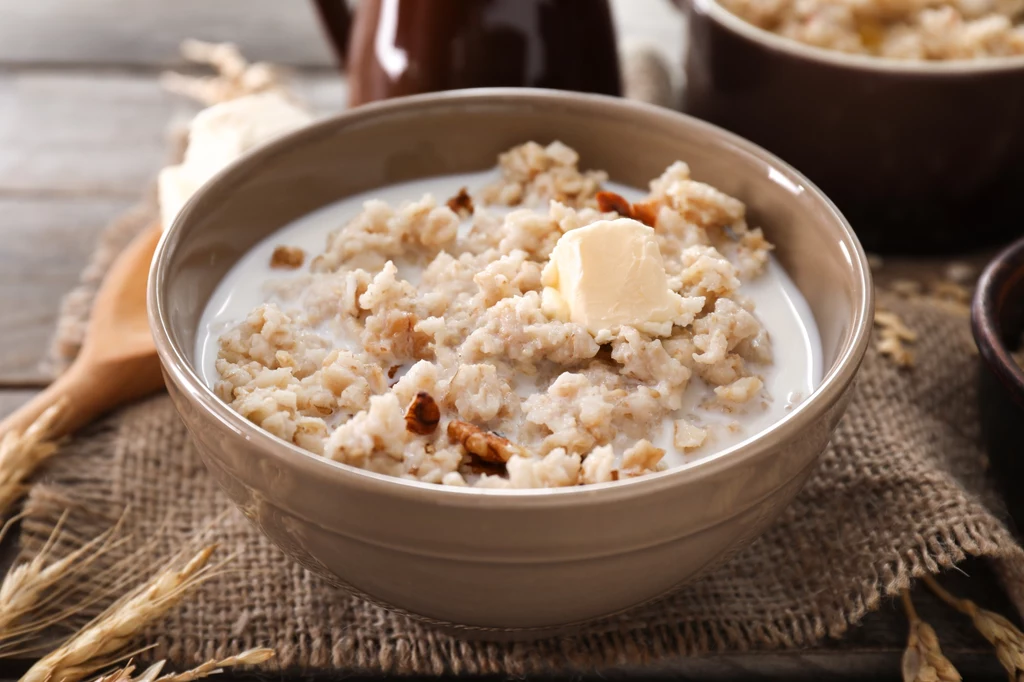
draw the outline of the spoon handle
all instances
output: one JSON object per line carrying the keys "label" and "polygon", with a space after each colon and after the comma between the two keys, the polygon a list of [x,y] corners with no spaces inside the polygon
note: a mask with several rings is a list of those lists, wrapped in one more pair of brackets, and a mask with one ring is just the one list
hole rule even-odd
{"label": "spoon handle", "polygon": [[49,433],[49,439],[56,439],[72,433],[114,408],[154,392],[163,385],[158,362],[154,356],[141,356],[136,358],[120,359],[117,364],[97,362],[89,357],[81,357],[45,389],[0,422],[0,440],[9,432],[23,433],[47,409],[59,403],[63,405]]}

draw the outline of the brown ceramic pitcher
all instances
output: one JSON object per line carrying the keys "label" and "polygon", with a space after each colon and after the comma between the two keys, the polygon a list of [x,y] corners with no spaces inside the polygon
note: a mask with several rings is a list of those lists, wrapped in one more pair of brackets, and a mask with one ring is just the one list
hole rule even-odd
{"label": "brown ceramic pitcher", "polygon": [[619,95],[621,90],[614,26],[607,0],[360,0],[353,13],[344,0],[314,0],[340,64],[347,70],[349,81],[349,105],[424,92],[476,87],[509,86],[548,88]]}

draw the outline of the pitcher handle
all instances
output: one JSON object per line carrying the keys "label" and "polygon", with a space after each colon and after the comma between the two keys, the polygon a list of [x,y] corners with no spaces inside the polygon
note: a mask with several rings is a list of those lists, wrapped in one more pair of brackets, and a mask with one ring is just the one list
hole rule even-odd
{"label": "pitcher handle", "polygon": [[321,25],[328,34],[329,41],[337,59],[342,68],[347,67],[347,54],[352,22],[352,13],[348,6],[347,0],[314,0]]}

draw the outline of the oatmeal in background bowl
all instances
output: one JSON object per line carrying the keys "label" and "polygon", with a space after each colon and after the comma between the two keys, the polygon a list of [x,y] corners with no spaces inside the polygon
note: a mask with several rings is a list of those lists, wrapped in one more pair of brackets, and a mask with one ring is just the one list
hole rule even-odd
{"label": "oatmeal in background bowl", "polygon": [[197,343],[198,367],[217,395],[243,416],[278,437],[331,460],[375,472],[449,486],[524,488],[576,486],[642,476],[721,451],[759,433],[814,390],[821,377],[820,344],[812,315],[799,292],[770,254],[772,248],[758,228],[747,224],[744,203],[692,177],[684,160],[673,164],[643,192],[609,183],[604,170],[580,170],[576,152],[562,144],[528,142],[501,155],[496,171],[416,181],[350,197],[283,228],[253,248],[224,279],[206,307]]}
{"label": "oatmeal in background bowl", "polygon": [[951,60],[1024,56],[1024,0],[721,0],[724,6],[739,17],[763,29],[806,44],[849,53],[908,60]]}

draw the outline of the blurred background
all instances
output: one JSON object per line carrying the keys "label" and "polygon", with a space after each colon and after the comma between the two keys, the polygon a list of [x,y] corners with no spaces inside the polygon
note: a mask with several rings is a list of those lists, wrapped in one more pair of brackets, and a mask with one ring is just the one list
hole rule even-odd
{"label": "blurred background", "polygon": [[[102,228],[138,201],[170,154],[170,131],[186,122],[199,105],[165,91],[158,82],[163,72],[210,73],[184,61],[178,47],[186,39],[236,43],[248,59],[286,66],[300,96],[320,114],[342,109],[348,100],[346,81],[342,78],[313,2],[269,0],[32,0],[0,0],[0,241],[0,318],[8,328],[4,337],[6,352],[0,354],[0,380],[7,388],[34,388],[50,378],[40,367],[55,324],[61,297],[75,285]],[[666,0],[614,0],[610,4],[622,51],[636,45],[650,45],[674,65],[680,61],[684,36],[682,15]],[[0,414],[18,399],[4,391]]]}

